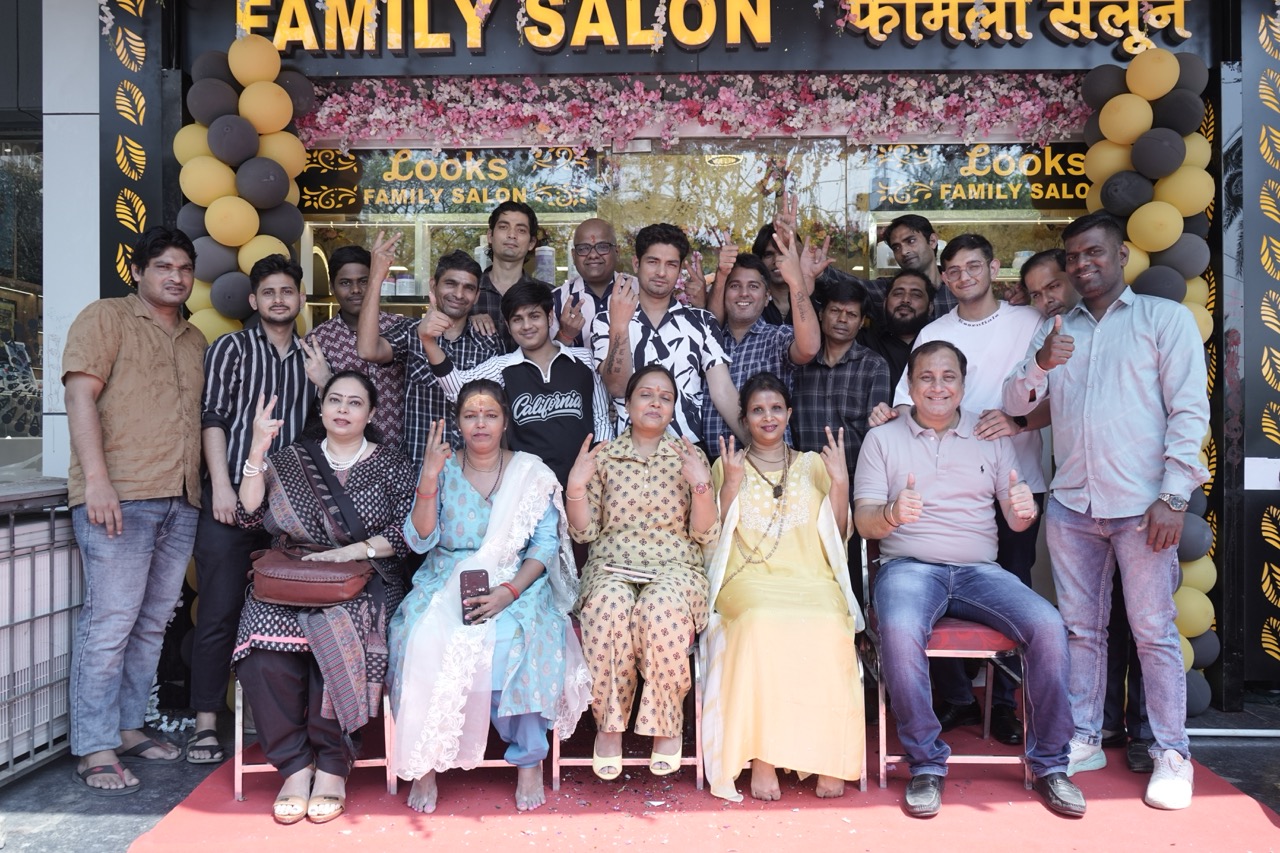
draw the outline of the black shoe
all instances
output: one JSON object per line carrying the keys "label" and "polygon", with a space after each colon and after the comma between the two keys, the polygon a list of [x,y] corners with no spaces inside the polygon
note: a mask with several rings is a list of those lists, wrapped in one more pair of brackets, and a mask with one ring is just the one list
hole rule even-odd
{"label": "black shoe", "polygon": [[1134,739],[1128,742],[1126,757],[1129,769],[1133,772],[1138,773],[1151,774],[1154,770],[1154,761],[1151,757],[1149,751],[1154,741],[1141,739]]}
{"label": "black shoe", "polygon": [[982,713],[980,704],[976,700],[967,705],[959,705],[944,701],[937,704],[934,709],[943,732],[947,732],[961,725],[982,725]]}
{"label": "black shoe", "polygon": [[998,706],[993,707],[990,726],[992,736],[998,741],[1007,745],[1021,745],[1024,741],[1022,724],[1016,717],[1015,709],[1010,706]]}
{"label": "black shoe", "polygon": [[1101,745],[1104,749],[1120,748],[1125,747],[1128,742],[1127,733],[1122,730],[1108,735],[1106,735],[1102,738]]}
{"label": "black shoe", "polygon": [[1063,772],[1056,772],[1036,779],[1033,784],[1034,789],[1040,794],[1045,803],[1052,811],[1066,816],[1075,817],[1083,816],[1086,810],[1086,804],[1082,792]]}
{"label": "black shoe", "polygon": [[937,814],[941,805],[941,795],[945,777],[934,774],[921,774],[912,777],[907,787],[904,804],[906,813],[914,817],[931,817]]}

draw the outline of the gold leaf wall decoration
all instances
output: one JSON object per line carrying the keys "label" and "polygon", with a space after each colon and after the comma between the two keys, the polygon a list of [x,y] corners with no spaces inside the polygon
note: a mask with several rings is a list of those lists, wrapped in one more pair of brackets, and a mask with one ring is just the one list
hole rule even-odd
{"label": "gold leaf wall decoration", "polygon": [[1217,368],[1217,349],[1212,338],[1206,343],[1207,359],[1207,384],[1206,388],[1207,396],[1212,397],[1215,385]]}
{"label": "gold leaf wall decoration", "polygon": [[114,102],[117,113],[126,120],[140,127],[145,121],[146,101],[144,96],[138,85],[124,79],[117,87]]}
{"label": "gold leaf wall decoration", "polygon": [[1280,239],[1264,235],[1260,253],[1260,260],[1267,273],[1274,278],[1280,278]]}
{"label": "gold leaf wall decoration", "polygon": [[1213,142],[1216,134],[1216,118],[1212,102],[1205,100],[1205,114],[1198,131],[1211,143]]}
{"label": "gold leaf wall decoration", "polygon": [[1280,510],[1273,506],[1269,506],[1264,509],[1260,525],[1260,532],[1265,542],[1280,551]]}
{"label": "gold leaf wall decoration", "polygon": [[[1207,556],[1213,559],[1215,555],[1218,538],[1219,527],[1216,515],[1213,510],[1207,510],[1204,516],[1205,520],[1208,524],[1212,532],[1209,549]],[[1205,487],[1206,493],[1209,489],[1209,483]]]}
{"label": "gold leaf wall decoration", "polygon": [[1263,626],[1261,634],[1261,645],[1268,655],[1280,661],[1280,619],[1273,617],[1268,617]]}
{"label": "gold leaf wall decoration", "polygon": [[143,15],[146,0],[118,0],[118,4],[120,8],[136,17],[141,18]]}
{"label": "gold leaf wall decoration", "polygon": [[1259,81],[1258,95],[1261,101],[1269,108],[1276,112],[1280,113],[1280,74],[1271,69],[1265,69]]}
{"label": "gold leaf wall decoration", "polygon": [[1206,302],[1206,308],[1211,314],[1215,312],[1216,306],[1216,298],[1218,289],[1216,278],[1211,268],[1206,270],[1203,276],[1206,282],[1208,289],[1208,298]]}
{"label": "gold leaf wall decoration", "polygon": [[1272,401],[1267,403],[1262,414],[1261,424],[1263,434],[1269,439],[1280,445],[1280,403]]}
{"label": "gold leaf wall decoration", "polygon": [[1263,377],[1275,391],[1280,392],[1280,350],[1272,347],[1263,347],[1261,367]]}
{"label": "gold leaf wall decoration", "polygon": [[1270,563],[1264,563],[1261,581],[1261,588],[1264,595],[1272,605],[1280,608],[1280,566]]}
{"label": "gold leaf wall decoration", "polygon": [[124,283],[128,285],[132,285],[133,281],[130,269],[131,248],[122,243],[117,246],[115,262],[116,272]]}
{"label": "gold leaf wall decoration", "polygon": [[1262,295],[1260,315],[1265,327],[1280,336],[1280,293],[1269,289]]}
{"label": "gold leaf wall decoration", "polygon": [[131,180],[140,180],[146,170],[146,153],[142,146],[127,136],[118,135],[116,144],[115,157],[116,163],[122,174]]}
{"label": "gold leaf wall decoration", "polygon": [[124,27],[119,27],[116,32],[114,42],[115,53],[120,62],[130,71],[135,73],[140,70],[146,59],[146,45],[142,38],[130,30]]}
{"label": "gold leaf wall decoration", "polygon": [[1258,39],[1260,45],[1266,53],[1276,60],[1280,60],[1280,24],[1272,16],[1262,15],[1259,22]]}
{"label": "gold leaf wall decoration", "polygon": [[1207,466],[1209,473],[1209,483],[1211,483],[1216,479],[1217,452],[1216,441],[1211,438],[1204,450],[1207,460]]}
{"label": "gold leaf wall decoration", "polygon": [[143,233],[146,229],[146,221],[147,213],[145,204],[137,193],[128,188],[124,188],[118,193],[115,204],[115,213],[117,220],[121,225],[137,234]]}
{"label": "gold leaf wall decoration", "polygon": [[1280,131],[1267,125],[1263,125],[1260,133],[1259,146],[1259,152],[1268,165],[1275,169],[1280,169]]}

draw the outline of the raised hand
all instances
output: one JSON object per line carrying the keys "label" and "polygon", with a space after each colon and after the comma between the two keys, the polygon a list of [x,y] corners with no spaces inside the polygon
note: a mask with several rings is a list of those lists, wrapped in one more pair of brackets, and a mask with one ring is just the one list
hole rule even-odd
{"label": "raised hand", "polygon": [[844,439],[844,428],[842,427],[834,434],[828,425],[824,428],[826,436],[826,443],[821,453],[824,466],[833,484],[848,484],[848,470],[846,460],[846,451]]}
{"label": "raised hand", "polygon": [[1074,337],[1062,333],[1062,315],[1054,316],[1054,322],[1052,330],[1046,338],[1036,355],[1036,362],[1042,369],[1047,371],[1066,363],[1074,352]]}
{"label": "raised hand", "polygon": [[707,284],[705,273],[702,267],[702,254],[695,249],[685,261],[684,268],[686,275],[686,281],[684,290],[689,304],[695,307],[705,307]]}
{"label": "raised hand", "polygon": [[997,409],[990,409],[983,411],[974,429],[974,434],[982,440],[994,440],[1001,437],[1012,437],[1020,433],[1022,428],[1015,423],[1012,417]]}
{"label": "raised hand", "polygon": [[559,318],[560,329],[559,334],[562,339],[568,341],[576,340],[583,329],[585,322],[581,306],[581,296],[575,293],[571,300],[567,301],[562,308]]}
{"label": "raised hand", "polygon": [[876,405],[871,412],[868,418],[868,423],[871,428],[877,427],[897,417],[899,413],[895,408],[888,405],[887,403],[881,402]]}
{"label": "raised hand", "polygon": [[1020,481],[1016,470],[1011,469],[1009,476],[1009,497],[1011,509],[1018,518],[1025,521],[1033,520],[1036,516],[1038,509],[1033,494],[1025,481]]}
{"label": "raised hand", "polygon": [[784,192],[780,198],[779,205],[773,221],[775,232],[785,234],[789,237],[796,233],[798,226],[798,197],[793,193]]}
{"label": "raised hand", "polygon": [[369,286],[374,289],[374,293],[379,293],[381,284],[393,265],[396,257],[396,247],[404,232],[397,232],[388,237],[384,237],[384,232],[379,230],[370,252],[372,260],[369,278],[370,282]]}
{"label": "raised hand", "polygon": [[900,492],[891,503],[888,515],[896,525],[905,525],[916,521],[921,517],[923,506],[923,500],[921,494],[915,490],[915,477],[913,473],[908,473],[905,488]]}
{"label": "raised hand", "polygon": [[447,460],[452,457],[453,451],[445,439],[445,421],[441,419],[434,422],[431,426],[424,454],[424,460],[421,475],[421,481],[430,486],[438,484],[438,478]]}
{"label": "raised hand", "polygon": [[826,235],[820,247],[812,246],[809,238],[805,238],[800,256],[800,271],[806,282],[811,284],[833,261],[828,255],[830,244],[830,235]]}
{"label": "raised hand", "polygon": [[702,484],[708,484],[711,480],[710,472],[706,463],[690,439],[686,435],[677,443],[677,451],[682,463],[682,475],[691,488]]}
{"label": "raised hand", "polygon": [[741,484],[745,474],[745,465],[746,451],[745,447],[739,449],[736,445],[736,437],[731,434],[727,442],[723,436],[718,438],[719,450],[723,468],[724,480],[725,484]]}
{"label": "raised hand", "polygon": [[778,251],[777,263],[778,271],[787,283],[803,281],[802,267],[800,255],[797,245],[797,239],[795,234],[776,231],[772,239],[774,244]]}
{"label": "raised hand", "polygon": [[299,340],[299,347],[302,351],[304,360],[304,369],[308,378],[317,389],[323,388],[328,381],[332,374],[327,361],[319,344],[311,335]]}
{"label": "raised hand", "polygon": [[608,306],[610,329],[611,336],[620,336],[625,334],[639,304],[638,286],[634,285],[615,286],[609,299]]}
{"label": "raised hand", "polygon": [[250,446],[250,456],[256,453],[260,458],[265,457],[267,451],[283,426],[284,420],[272,418],[272,413],[279,397],[273,395],[268,402],[264,394],[260,393],[255,409]]}
{"label": "raised hand", "polygon": [[596,473],[596,457],[604,445],[603,441],[592,449],[591,444],[594,437],[593,433],[589,433],[585,439],[567,477],[565,489],[566,497],[572,492],[574,499],[584,495],[589,483]]}
{"label": "raised hand", "polygon": [[[444,334],[452,325],[453,321],[442,311],[429,307],[418,326],[418,334],[425,344],[428,338],[433,342]],[[483,315],[487,319],[487,315]]]}

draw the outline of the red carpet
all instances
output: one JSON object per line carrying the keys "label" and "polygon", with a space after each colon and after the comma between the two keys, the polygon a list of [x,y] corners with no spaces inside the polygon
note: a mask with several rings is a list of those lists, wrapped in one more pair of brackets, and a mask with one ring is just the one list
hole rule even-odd
{"label": "red carpet", "polygon": [[[729,804],[696,789],[691,768],[665,780],[654,779],[642,768],[612,783],[599,782],[587,768],[569,768],[559,793],[548,790],[548,804],[529,814],[516,813],[512,799],[515,770],[454,771],[441,777],[439,807],[435,815],[417,815],[404,804],[409,785],[403,782],[396,798],[386,795],[380,768],[358,769],[351,776],[346,816],[326,825],[278,826],[269,815],[280,780],[276,774],[246,774],[244,803],[233,800],[231,762],[221,767],[151,831],[134,842],[133,853],[157,851],[267,853],[361,849],[393,851],[429,843],[432,850],[569,851],[643,849],[697,850],[701,853],[797,850],[809,852],[872,850],[918,851],[1155,850],[1253,851],[1280,848],[1280,817],[1198,764],[1194,805],[1183,812],[1159,812],[1141,803],[1147,777],[1128,772],[1122,751],[1110,751],[1108,768],[1075,776],[1088,799],[1088,815],[1075,821],[1048,812],[1035,793],[1022,789],[1019,767],[952,766],[940,815],[930,821],[908,818],[900,809],[907,771],[902,766],[891,772],[889,788],[878,789],[873,754],[867,793],[850,786],[842,800],[819,800],[813,793],[813,779],[800,784],[794,775],[783,776],[783,799],[777,802]],[[976,737],[951,732],[949,741],[961,751]]]}

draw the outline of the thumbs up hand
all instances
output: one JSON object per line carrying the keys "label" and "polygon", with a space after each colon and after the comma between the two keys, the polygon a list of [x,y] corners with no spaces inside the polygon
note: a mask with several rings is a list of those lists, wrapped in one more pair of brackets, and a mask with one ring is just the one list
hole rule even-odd
{"label": "thumbs up hand", "polygon": [[1036,362],[1045,371],[1051,370],[1055,367],[1066,363],[1072,355],[1074,350],[1074,338],[1062,333],[1062,315],[1054,316],[1054,324],[1051,331],[1036,354]]}
{"label": "thumbs up hand", "polygon": [[916,521],[920,518],[923,507],[923,500],[921,494],[915,490],[915,477],[913,473],[908,473],[905,489],[900,491],[892,503],[891,518],[896,525],[908,524]]}
{"label": "thumbs up hand", "polygon": [[1025,481],[1020,481],[1016,470],[1011,469],[1009,476],[1009,493],[1010,507],[1017,518],[1029,522],[1035,518],[1038,510],[1033,494]]}

